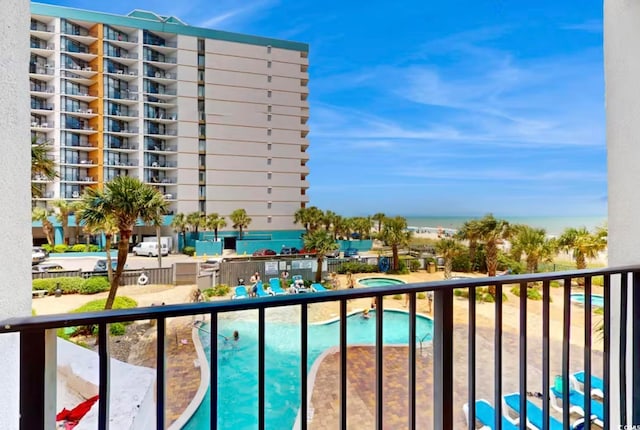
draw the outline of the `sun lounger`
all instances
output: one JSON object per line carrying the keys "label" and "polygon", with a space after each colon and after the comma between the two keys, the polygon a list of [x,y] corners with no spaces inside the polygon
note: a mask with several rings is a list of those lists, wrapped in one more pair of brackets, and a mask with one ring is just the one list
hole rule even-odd
{"label": "sun lounger", "polygon": [[271,295],[267,293],[264,289],[262,281],[258,281],[256,285],[256,296],[259,297],[270,297]]}
{"label": "sun lounger", "polygon": [[[543,429],[544,417],[543,410],[531,401],[527,400],[527,422],[529,427],[533,427],[539,429]],[[509,409],[513,410],[520,417],[520,393],[513,393],[503,396],[505,407],[505,411]],[[564,428],[562,423],[552,416],[549,416],[549,430],[563,430]],[[584,419],[580,418],[573,423],[569,428],[576,430],[584,428]]]}
{"label": "sun lounger", "polygon": [[281,282],[279,278],[269,278],[269,283],[271,291],[274,295],[279,295],[286,294],[286,293],[281,287]]}
{"label": "sun lounger", "polygon": [[235,293],[232,298],[233,299],[237,299],[248,298],[248,294],[245,286],[235,286]]}
{"label": "sun lounger", "polygon": [[[604,383],[603,379],[594,375],[591,375],[591,395],[599,397],[604,399]],[[584,387],[585,379],[585,371],[581,371],[575,373],[570,376],[574,385],[574,389],[578,390],[578,386]],[[584,388],[582,388],[581,392],[584,392]]]}
{"label": "sun lounger", "polygon": [[[587,398],[584,394],[570,387],[569,397],[570,409],[570,413],[575,413],[583,417],[585,416],[584,405]],[[592,422],[601,427],[603,427],[604,419],[604,408],[601,402],[594,400],[589,397],[591,412],[591,418]],[[550,389],[551,406],[559,412],[562,412],[562,392],[557,391],[555,387]]]}
{"label": "sun lounger", "polygon": [[320,292],[329,291],[319,283],[312,283],[311,286],[311,290],[314,292]]}
{"label": "sun lounger", "polygon": [[[483,399],[481,399],[476,401],[476,417],[477,421],[481,422],[483,426],[483,430],[485,429],[494,430],[495,422],[495,409],[489,402]],[[518,430],[517,424],[508,417],[502,416],[502,430]],[[463,408],[467,423],[469,422],[469,405],[464,403]],[[475,423],[469,423],[469,429],[475,429]]]}

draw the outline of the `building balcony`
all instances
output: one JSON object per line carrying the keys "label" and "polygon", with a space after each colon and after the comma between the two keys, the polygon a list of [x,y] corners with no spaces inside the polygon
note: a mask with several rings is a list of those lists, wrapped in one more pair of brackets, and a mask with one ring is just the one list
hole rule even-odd
{"label": "building balcony", "polygon": [[111,151],[120,151],[127,152],[136,151],[138,150],[138,146],[137,144],[133,144],[131,143],[122,145],[113,143],[111,144],[106,146],[106,149],[108,149]]}
{"label": "building balcony", "polygon": [[71,158],[66,160],[61,160],[60,164],[63,165],[69,165],[86,167],[90,167],[94,166],[98,164],[97,160],[93,159],[92,159]]}
{"label": "building balcony", "polygon": [[90,152],[94,151],[98,149],[98,143],[96,142],[85,140],[87,141],[83,141],[70,143],[61,142],[61,147],[69,148],[73,148],[75,150],[83,152]]}
{"label": "building balcony", "polygon": [[106,167],[116,167],[124,169],[138,168],[138,160],[110,160],[106,159],[104,163]]}
{"label": "building balcony", "polygon": [[162,130],[156,129],[148,129],[145,131],[145,135],[162,137],[166,139],[167,138],[177,137],[177,130],[173,129]]}
{"label": "building balcony", "polygon": [[142,59],[146,62],[152,64],[156,64],[159,66],[163,64],[177,64],[177,58],[173,57],[161,56],[157,56],[147,55]]}
{"label": "building balcony", "polygon": [[173,161],[150,161],[145,164],[145,168],[157,170],[169,169],[173,169],[177,168],[177,162]]}
{"label": "building balcony", "polygon": [[32,130],[45,129],[53,129],[55,125],[53,121],[31,121],[31,128]]}
{"label": "building balcony", "polygon": [[125,127],[109,126],[105,132],[113,134],[122,135],[137,135],[139,131],[138,127]]}
{"label": "building balcony", "polygon": [[92,126],[75,123],[62,124],[61,128],[66,130],[71,131],[77,134],[90,135],[98,133],[98,131]]}
{"label": "building balcony", "polygon": [[31,63],[29,67],[29,71],[30,77],[34,77],[40,79],[46,79],[47,75],[52,77],[55,73],[55,66],[53,63],[41,64],[35,64]]}
{"label": "building balcony", "polygon": [[176,152],[177,152],[177,147],[169,145],[160,145],[160,146],[153,144],[147,144],[146,147],[145,151],[153,153],[155,152],[159,153]]}
{"label": "building balcony", "polygon": [[49,97],[55,94],[55,87],[53,86],[48,85],[44,84],[36,84],[32,82],[31,84],[30,82],[30,91],[32,95],[37,95],[41,97]]}
{"label": "building balcony", "polygon": [[[178,382],[167,386],[168,379],[184,382],[175,370],[170,374],[172,331],[166,328],[169,317],[198,317],[194,340],[214,347],[199,363],[204,390],[194,402],[200,421],[212,428],[426,428],[444,430],[474,428],[478,418],[488,427],[505,428],[503,413],[514,417],[513,407],[520,411],[520,416],[558,421],[558,428],[568,428],[579,412],[606,430],[621,418],[623,426],[640,422],[640,377],[636,359],[640,353],[640,337],[629,329],[640,323],[640,300],[628,298],[629,289],[640,284],[640,266],[515,276],[511,275],[326,291],[313,294],[295,294],[88,313],[12,318],[0,322],[0,333],[18,333],[20,338],[20,430],[47,428],[55,416],[56,359],[58,343],[50,341],[58,328],[92,324],[98,326],[98,352],[95,356],[96,388],[100,401],[93,408],[92,427],[107,428],[120,392],[116,388],[129,375],[111,371],[108,324],[116,322],[154,320],[158,339],[152,346],[155,369],[150,371],[150,402],[139,401],[135,411],[152,420],[157,429],[169,425],[166,409]],[[531,286],[539,292],[543,300],[531,301],[525,295],[502,297],[516,286],[523,291]],[[336,317],[330,324],[315,324],[313,309],[333,309]],[[236,393],[248,385],[252,388],[242,396],[243,413],[234,413],[239,398],[216,393]],[[488,294],[488,284],[495,290],[495,302],[475,301]],[[516,403],[504,401],[504,394],[519,394]],[[365,318],[361,305],[376,304]],[[579,396],[571,388],[589,399],[569,407]],[[488,404],[494,411],[488,423],[485,412]],[[578,371],[591,376],[578,383]],[[521,419],[518,429],[527,429],[527,420]],[[230,335],[241,326],[238,341]],[[254,310],[249,316],[232,312]],[[292,316],[286,324],[281,321],[284,314]],[[174,201],[177,195],[166,193],[166,198]],[[206,386],[215,388],[205,398]],[[179,418],[184,425],[192,416]]]}

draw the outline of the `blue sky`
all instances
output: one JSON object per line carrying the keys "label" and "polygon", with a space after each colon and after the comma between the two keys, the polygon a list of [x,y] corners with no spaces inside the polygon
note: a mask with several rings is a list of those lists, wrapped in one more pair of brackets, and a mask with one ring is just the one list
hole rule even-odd
{"label": "blue sky", "polygon": [[503,216],[568,215],[606,215],[606,161],[602,51],[602,3],[572,0],[524,2],[500,0],[452,0],[444,2],[405,1],[396,3],[377,0],[366,2],[294,0],[189,0],[112,0],[108,2],[81,0],[45,0],[46,3],[125,14],[135,7],[178,17],[192,25],[300,41],[310,43],[310,186],[310,204],[351,216],[380,212],[405,215],[480,215],[490,212]]}

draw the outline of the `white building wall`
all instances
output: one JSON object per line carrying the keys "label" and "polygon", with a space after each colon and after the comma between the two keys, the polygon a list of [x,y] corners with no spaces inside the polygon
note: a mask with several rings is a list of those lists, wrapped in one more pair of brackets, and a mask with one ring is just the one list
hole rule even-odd
{"label": "white building wall", "polygon": [[[640,80],[640,3],[634,1],[618,0],[604,0],[604,37],[608,173],[608,211],[609,245],[608,254],[610,266],[637,265],[640,261],[640,248],[637,241],[640,236],[640,224],[638,216],[640,212],[640,195],[637,190],[640,179],[638,172],[638,163],[640,159]],[[617,314],[613,313],[610,320],[612,345],[611,352],[611,363],[619,363],[618,343],[620,338],[620,327]],[[618,428],[620,404],[616,395],[611,397],[611,428]],[[631,390],[632,360],[631,336],[629,334],[627,349],[628,376],[627,387]],[[613,394],[619,392],[619,374],[613,367],[610,375],[612,379],[610,389]],[[611,309],[616,309],[620,302],[620,292],[613,283]],[[631,334],[634,328],[631,322],[626,329]],[[631,391],[627,396],[627,404],[631,407]]]}
{"label": "white building wall", "polygon": [[[29,2],[21,0],[2,0],[3,11],[0,17],[0,95],[5,103],[0,103],[0,128],[2,132],[0,139],[0,188],[6,192],[0,193],[0,206],[6,209],[0,212],[0,223],[3,227],[3,242],[12,245],[0,248],[0,259],[3,263],[2,275],[3,281],[0,285],[0,319],[30,315],[31,299],[30,250],[31,246],[30,205],[30,143],[29,122],[30,115],[29,92],[29,80],[26,72],[29,61]],[[0,362],[2,366],[0,379],[0,430],[18,430],[19,410],[19,339],[17,335],[2,335],[0,339]]]}

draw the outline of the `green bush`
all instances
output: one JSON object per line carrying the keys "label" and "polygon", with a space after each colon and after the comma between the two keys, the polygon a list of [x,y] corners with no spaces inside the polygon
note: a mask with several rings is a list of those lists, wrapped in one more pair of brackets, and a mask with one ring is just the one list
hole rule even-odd
{"label": "green bush", "polygon": [[219,297],[228,295],[231,289],[228,285],[224,284],[220,284],[212,288],[207,289],[203,291],[203,293],[206,297],[210,297],[217,296]]}
{"label": "green bush", "polygon": [[396,294],[391,297],[395,300],[400,300],[402,299],[402,295],[400,294]]}
{"label": "green bush", "polygon": [[[97,334],[98,326],[96,325],[91,325],[68,328],[61,328],[57,330],[57,336],[69,340],[74,336],[80,334]],[[95,312],[103,310],[106,303],[106,299],[99,299],[87,303],[80,307],[71,311],[72,313]],[[129,297],[122,296],[115,299],[113,309],[127,309],[137,307],[137,302]],[[109,330],[111,335],[124,335],[126,331],[126,325],[130,324],[130,322],[126,322],[122,323],[118,322],[109,324]],[[78,344],[82,346],[87,346],[82,343],[76,342]]]}
{"label": "green bush", "polygon": [[191,256],[195,255],[195,247],[189,246],[185,246],[182,251],[183,254]]}
{"label": "green bush", "polygon": [[498,261],[497,270],[502,271],[509,269],[512,274],[521,274],[526,272],[526,266],[520,262],[515,260],[509,255],[499,251],[498,256]]}
{"label": "green bush", "polygon": [[355,261],[351,261],[347,262],[341,264],[336,270],[337,273],[342,274],[346,274],[347,272],[356,273],[373,273],[378,272],[378,265],[372,265]]}
{"label": "green bush", "polygon": [[412,259],[410,260],[409,261],[409,270],[412,272],[417,272],[419,269],[420,271],[420,262],[416,259]]}
{"label": "green bush", "polygon": [[53,252],[53,246],[52,246],[48,244],[44,244],[40,246],[42,249],[49,253]]}
{"label": "green bush", "polygon": [[90,246],[89,244],[88,252],[98,252],[100,249],[101,248],[97,245],[91,244]]}
{"label": "green bush", "polygon": [[409,274],[410,272],[405,261],[401,260],[400,260],[398,264],[398,266],[399,266],[397,270],[389,270],[385,273],[389,274],[400,275]]}
{"label": "green bush", "polygon": [[550,287],[555,288],[559,288],[562,284],[558,280],[554,280],[550,282]]}
{"label": "green bush", "polygon": [[60,277],[58,278],[54,278],[34,279],[32,282],[32,290],[46,290],[50,296],[54,294],[57,287],[59,284],[62,294],[75,294],[81,292],[85,280],[80,277]]}
{"label": "green bush", "polygon": [[423,292],[419,292],[416,297],[421,300],[426,298],[426,294]]}
{"label": "green bush", "polygon": [[[527,298],[531,300],[542,300],[543,298],[541,293],[538,289],[534,287],[529,287],[531,288],[527,288]],[[520,287],[519,285],[515,285],[510,289],[511,293],[517,296],[518,297],[520,297]]]}
{"label": "green bush", "polygon": [[91,277],[86,279],[83,284],[80,290],[80,294],[93,294],[110,290],[110,285],[107,277]]}
{"label": "green bush", "polygon": [[69,248],[67,245],[63,244],[58,244],[54,246],[53,252],[56,253],[63,253],[67,252]]}
{"label": "green bush", "polygon": [[[476,301],[479,302],[493,303],[495,300],[493,296],[489,292],[488,287],[476,288]],[[461,289],[459,288],[454,290],[454,296],[458,297],[467,298],[467,300],[469,296],[468,289]],[[503,302],[506,302],[508,299],[505,293],[503,291]]]}
{"label": "green bush", "polygon": [[459,272],[471,272],[471,264],[468,253],[463,253],[465,254],[460,254],[452,258],[452,271]]}
{"label": "green bush", "polygon": [[601,288],[604,284],[604,277],[602,276],[596,276],[592,278],[592,285],[601,286]]}
{"label": "green bush", "polygon": [[87,252],[88,248],[87,245],[83,244],[74,244],[69,250],[68,248],[68,252]]}

